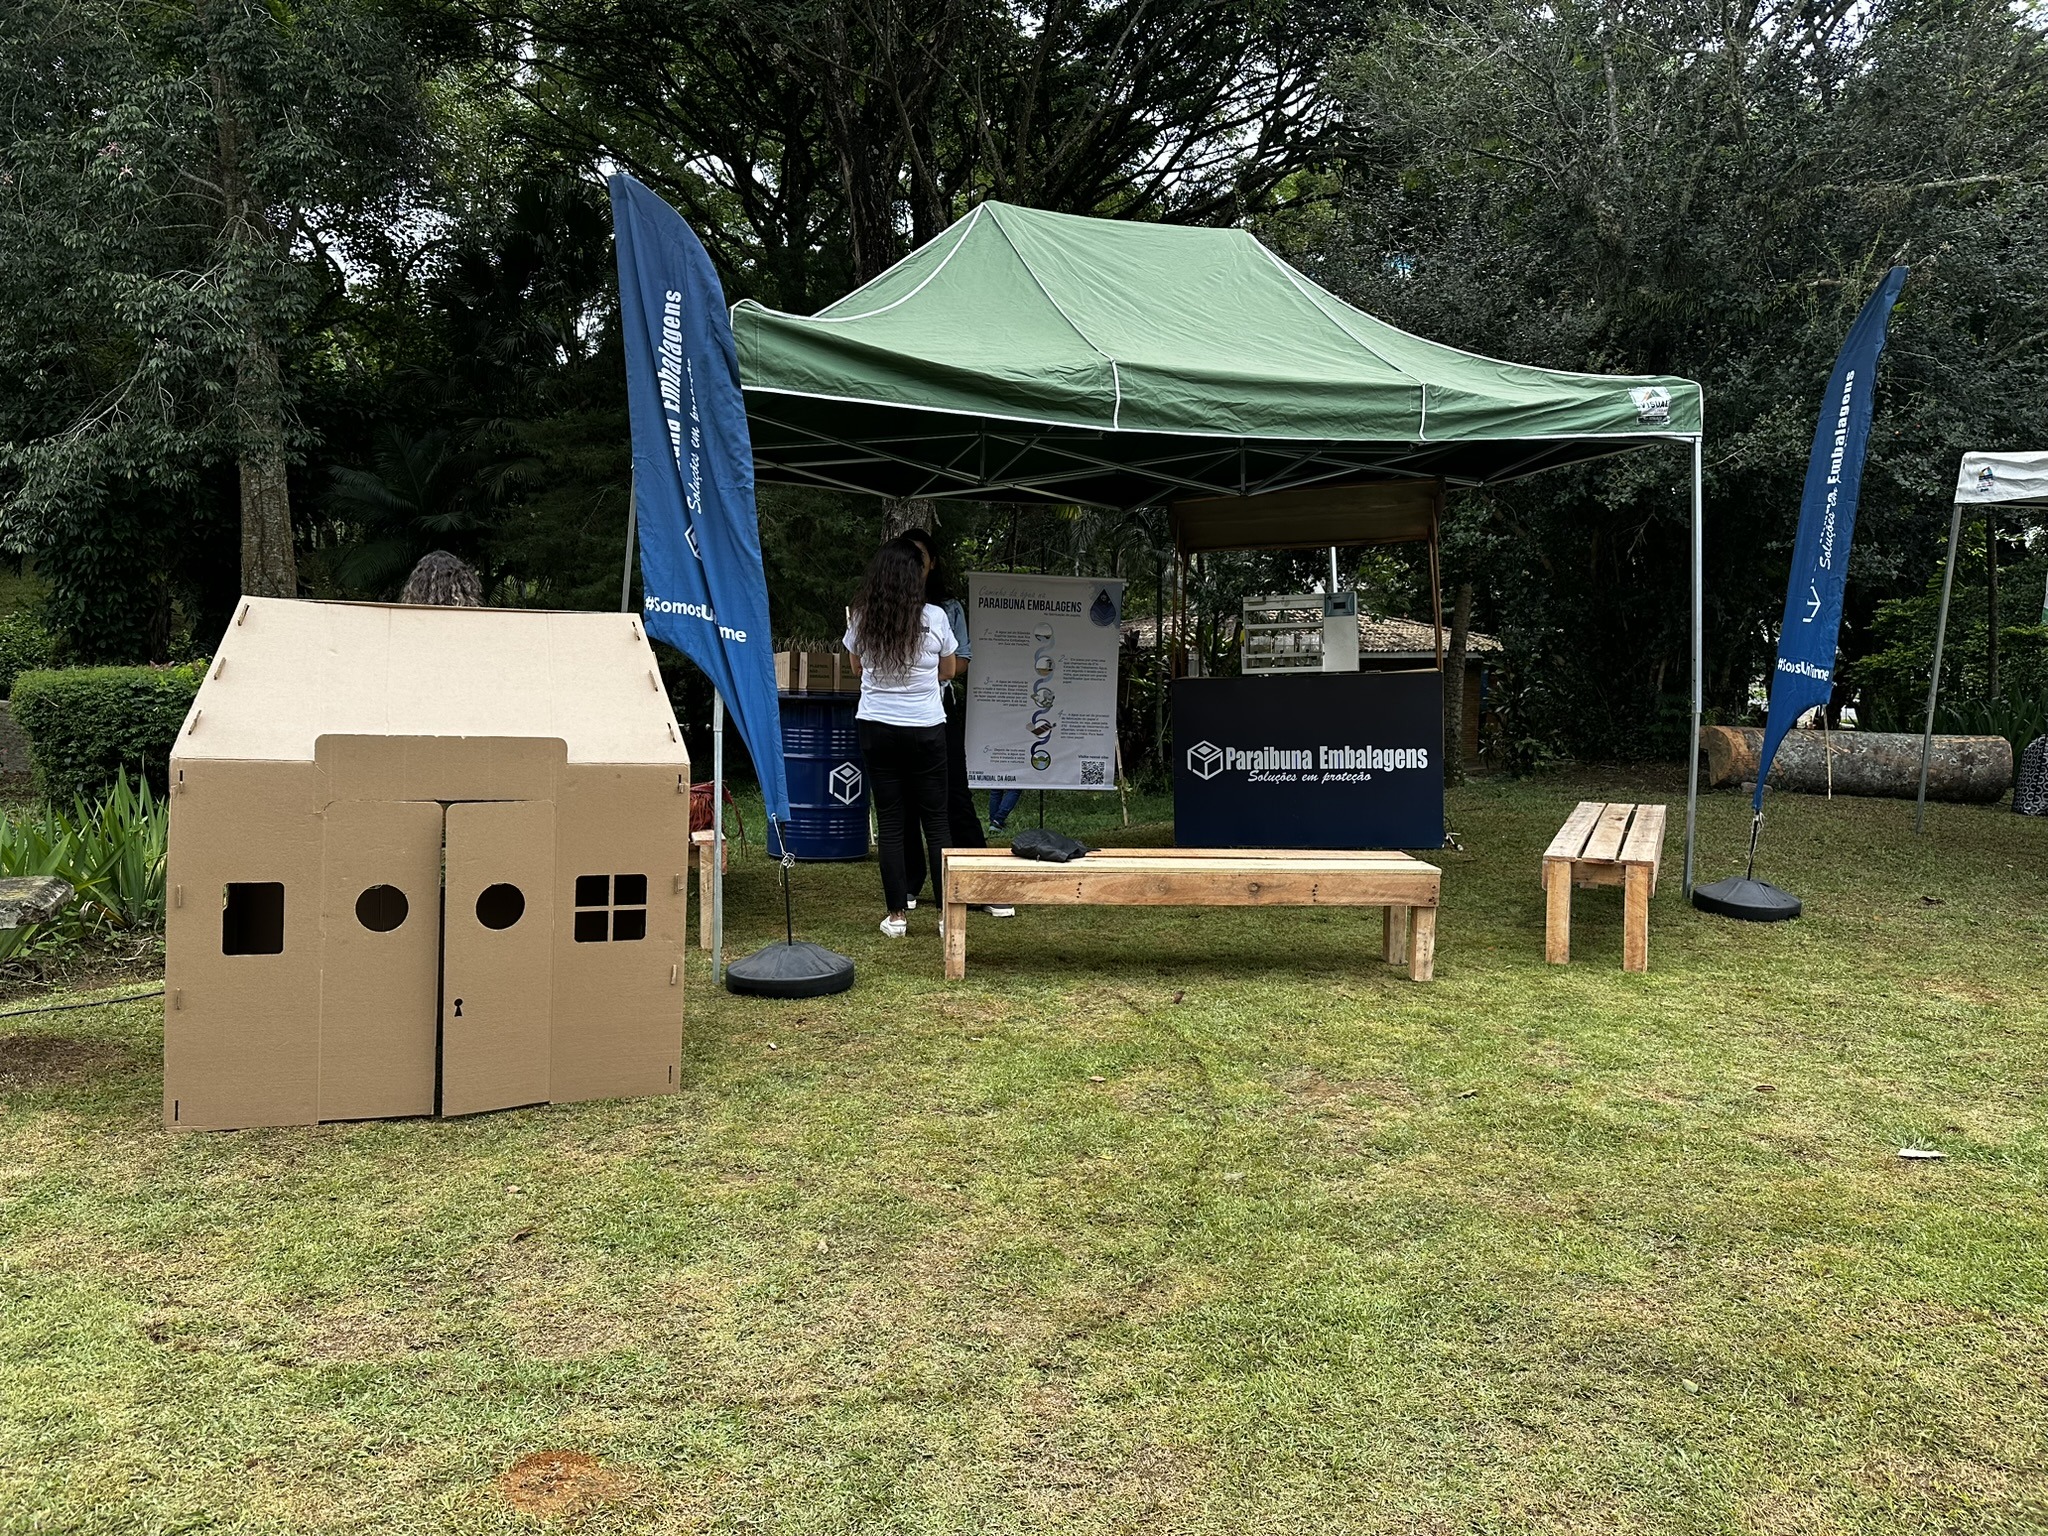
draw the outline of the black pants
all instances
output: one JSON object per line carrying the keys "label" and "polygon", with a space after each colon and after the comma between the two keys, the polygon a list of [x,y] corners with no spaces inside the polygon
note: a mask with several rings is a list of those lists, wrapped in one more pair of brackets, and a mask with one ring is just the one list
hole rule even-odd
{"label": "black pants", "polygon": [[[948,848],[985,848],[987,844],[967,781],[966,748],[966,706],[964,685],[948,687],[945,692],[947,763],[946,761]],[[941,860],[927,856],[925,840],[914,822],[906,823],[904,849],[906,888],[912,897],[921,893],[928,868],[937,868]]]}
{"label": "black pants", "polygon": [[[857,726],[865,773],[876,811],[882,883],[888,912],[903,911],[912,890],[906,879],[905,849],[911,827],[921,830],[924,845],[936,851],[945,847],[947,808],[947,755],[945,726],[910,727],[858,719]],[[940,861],[936,861],[931,874],[935,900],[942,900]]]}

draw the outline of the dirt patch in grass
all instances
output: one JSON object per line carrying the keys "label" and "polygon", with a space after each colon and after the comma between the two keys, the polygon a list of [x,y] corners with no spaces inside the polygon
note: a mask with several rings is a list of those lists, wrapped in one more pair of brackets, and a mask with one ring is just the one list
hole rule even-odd
{"label": "dirt patch in grass", "polygon": [[119,1042],[97,1039],[47,1035],[0,1035],[0,1094],[41,1091],[123,1073],[134,1065],[134,1052]]}
{"label": "dirt patch in grass", "polygon": [[619,1503],[637,1491],[639,1481],[627,1470],[607,1466],[588,1454],[569,1450],[552,1449],[534,1452],[518,1460],[497,1477],[495,1487],[502,1498],[520,1513],[545,1518],[562,1518],[604,1505]]}

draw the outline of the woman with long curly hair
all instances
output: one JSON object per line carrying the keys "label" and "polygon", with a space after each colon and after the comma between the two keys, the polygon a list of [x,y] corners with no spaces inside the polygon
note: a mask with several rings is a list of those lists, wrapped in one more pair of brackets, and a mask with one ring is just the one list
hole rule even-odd
{"label": "woman with long curly hair", "polygon": [[[922,553],[908,540],[894,539],[882,546],[871,562],[849,612],[849,624],[843,640],[862,682],[856,721],[867,781],[874,801],[886,914],[879,927],[888,938],[906,935],[909,898],[904,854],[906,821],[914,817],[938,867],[947,841],[948,802],[946,718],[939,685],[957,672],[956,643],[943,610],[925,602],[926,565]],[[935,904],[943,911],[941,866],[931,870]]]}

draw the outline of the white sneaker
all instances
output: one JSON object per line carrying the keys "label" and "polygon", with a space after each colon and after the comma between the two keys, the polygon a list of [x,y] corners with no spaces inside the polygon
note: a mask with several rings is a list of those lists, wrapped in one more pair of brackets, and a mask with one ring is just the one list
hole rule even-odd
{"label": "white sneaker", "polygon": [[918,899],[915,897],[909,897],[906,902],[906,910],[915,910],[918,905]]}
{"label": "white sneaker", "polygon": [[1015,906],[1008,905],[989,905],[981,909],[986,916],[993,918],[1013,918],[1016,914]]}
{"label": "white sneaker", "polygon": [[885,917],[879,925],[879,930],[884,936],[892,938],[904,938],[907,933],[907,920],[899,917]]}

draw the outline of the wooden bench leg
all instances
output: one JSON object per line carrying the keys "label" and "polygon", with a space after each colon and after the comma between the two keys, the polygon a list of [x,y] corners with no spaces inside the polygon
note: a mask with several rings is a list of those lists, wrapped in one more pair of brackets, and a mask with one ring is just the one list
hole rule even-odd
{"label": "wooden bench leg", "polygon": [[1433,967],[1437,908],[1419,906],[1408,910],[1410,932],[1408,940],[1408,961],[1410,980],[1418,982],[1433,981]]}
{"label": "wooden bench leg", "polygon": [[1566,964],[1570,957],[1571,904],[1572,899],[1571,868],[1569,860],[1545,860],[1543,875],[1546,898],[1546,924],[1545,957],[1550,964]]}
{"label": "wooden bench leg", "polygon": [[1386,905],[1384,909],[1383,960],[1389,964],[1401,964],[1407,962],[1409,950],[1409,923],[1410,909],[1404,905]]}
{"label": "wooden bench leg", "polygon": [[964,979],[966,955],[966,932],[967,906],[949,901],[944,908],[945,935],[944,940],[944,973],[947,980]]}
{"label": "wooden bench leg", "polygon": [[1623,970],[1629,972],[1646,972],[1648,968],[1648,940],[1650,872],[1646,866],[1632,864],[1624,867],[1624,907]]}
{"label": "wooden bench leg", "polygon": [[697,896],[699,908],[699,949],[705,951],[712,949],[712,923],[713,919],[711,858],[708,849],[701,845],[692,850],[697,864]]}

